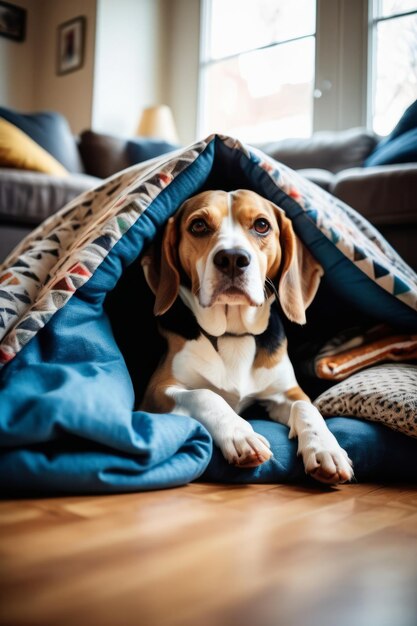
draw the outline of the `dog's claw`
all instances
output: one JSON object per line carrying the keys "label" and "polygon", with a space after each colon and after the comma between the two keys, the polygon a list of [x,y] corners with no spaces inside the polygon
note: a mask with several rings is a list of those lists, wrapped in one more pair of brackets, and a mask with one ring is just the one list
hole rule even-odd
{"label": "dog's claw", "polygon": [[245,428],[236,427],[222,442],[222,450],[225,457],[229,463],[241,468],[247,468],[256,467],[262,464],[268,460],[273,456],[271,451],[269,442],[261,435],[253,431],[250,426],[245,424]]}
{"label": "dog's claw", "polygon": [[310,475],[317,480],[326,484],[338,484],[351,481],[354,475],[352,470],[353,465],[347,454],[340,446],[339,449],[329,450],[324,449],[320,450],[311,450],[302,455],[305,466],[306,473]]}

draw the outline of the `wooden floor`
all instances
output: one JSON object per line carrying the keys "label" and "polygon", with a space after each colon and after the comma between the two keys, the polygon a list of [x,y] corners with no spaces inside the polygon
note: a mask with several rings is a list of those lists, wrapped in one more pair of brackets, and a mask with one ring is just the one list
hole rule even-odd
{"label": "wooden floor", "polygon": [[417,622],[417,488],[368,485],[348,485],[326,490],[287,486],[227,486],[196,484],[172,490],[115,496],[75,497],[0,502],[0,538],[1,580],[0,624],[7,626],[24,625],[161,626],[416,626]]}

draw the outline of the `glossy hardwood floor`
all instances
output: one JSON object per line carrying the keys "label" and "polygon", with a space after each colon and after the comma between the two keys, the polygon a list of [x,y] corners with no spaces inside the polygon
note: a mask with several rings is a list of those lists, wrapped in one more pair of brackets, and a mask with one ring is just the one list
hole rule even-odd
{"label": "glossy hardwood floor", "polygon": [[326,490],[289,486],[229,486],[194,484],[181,488],[157,492],[110,496],[72,497],[0,502],[0,533],[1,583],[0,624],[7,626],[24,625],[161,626],[415,626],[417,622],[417,488],[368,485],[348,485]]}

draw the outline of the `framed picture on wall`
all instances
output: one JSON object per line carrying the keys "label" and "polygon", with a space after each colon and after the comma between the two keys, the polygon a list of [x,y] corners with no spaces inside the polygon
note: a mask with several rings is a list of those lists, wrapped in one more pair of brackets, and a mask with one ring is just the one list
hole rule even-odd
{"label": "framed picture on wall", "polygon": [[25,40],[26,20],[26,10],[18,6],[6,2],[0,1],[0,36],[2,36],[17,41],[21,42]]}
{"label": "framed picture on wall", "polygon": [[84,16],[80,16],[59,25],[57,35],[57,74],[62,75],[80,69],[84,64],[85,47],[86,19]]}

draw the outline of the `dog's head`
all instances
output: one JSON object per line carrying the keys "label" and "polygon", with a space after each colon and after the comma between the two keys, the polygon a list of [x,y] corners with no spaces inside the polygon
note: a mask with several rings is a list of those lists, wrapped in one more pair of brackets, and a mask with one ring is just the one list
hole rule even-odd
{"label": "dog's head", "polygon": [[142,261],[147,281],[156,296],[154,313],[160,316],[170,308],[178,295],[180,283],[185,281],[201,307],[210,307],[218,304],[255,306],[261,306],[269,296],[268,281],[276,284],[282,309],[289,319],[301,324],[305,322],[305,310],[314,298],[323,272],[321,267],[295,235],[290,221],[276,205],[255,193],[247,190],[230,191],[205,191],[187,200],[176,214],[167,222],[162,241],[162,248],[159,252],[154,249],[145,256]]}

